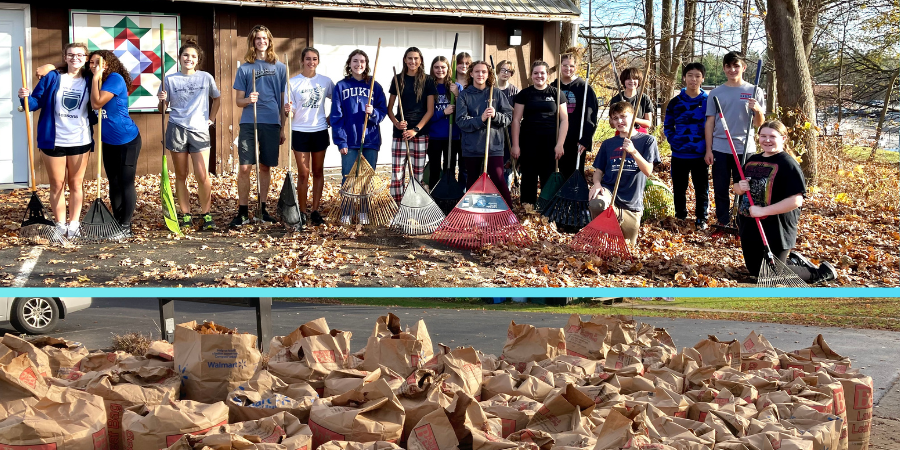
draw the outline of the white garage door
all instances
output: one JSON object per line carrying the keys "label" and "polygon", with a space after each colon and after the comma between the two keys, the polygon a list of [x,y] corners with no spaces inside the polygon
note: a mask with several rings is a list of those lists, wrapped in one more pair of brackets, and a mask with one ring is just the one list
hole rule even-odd
{"label": "white garage door", "polygon": [[[25,29],[26,13],[24,9],[8,9],[0,4],[0,184],[13,183],[27,183],[29,179],[27,157],[27,143],[26,126],[24,113],[17,112],[20,105],[17,93],[22,84],[18,51],[18,46],[25,46]],[[29,79],[29,87],[33,88],[33,80]],[[26,53],[26,64],[28,58]]]}
{"label": "white garage door", "polygon": [[[313,39],[315,48],[321,52],[321,62],[317,72],[331,78],[335,83],[342,78],[347,56],[357,48],[364,49],[374,64],[378,39],[381,38],[381,49],[375,79],[383,88],[387,97],[392,75],[392,66],[400,70],[404,51],[411,46],[418,47],[424,54],[425,64],[429,65],[434,57],[441,55],[450,58],[455,34],[459,32],[458,52],[469,52],[476,61],[483,56],[483,27],[478,25],[428,24],[413,24],[406,22],[324,19],[314,18]],[[382,135],[382,146],[379,152],[379,164],[390,164],[390,144],[392,124],[387,118],[381,123]],[[340,167],[340,156],[332,144],[326,154],[325,167]]]}

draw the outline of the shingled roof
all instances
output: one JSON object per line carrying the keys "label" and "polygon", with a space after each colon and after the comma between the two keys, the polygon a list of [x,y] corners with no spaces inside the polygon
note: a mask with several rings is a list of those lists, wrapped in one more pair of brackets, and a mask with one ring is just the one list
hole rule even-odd
{"label": "shingled roof", "polygon": [[314,9],[338,11],[378,12],[416,15],[420,14],[465,17],[487,17],[505,19],[558,21],[580,21],[580,9],[569,0],[313,0],[295,1],[273,0],[180,0],[204,3],[234,4],[245,6],[259,6],[281,8]]}

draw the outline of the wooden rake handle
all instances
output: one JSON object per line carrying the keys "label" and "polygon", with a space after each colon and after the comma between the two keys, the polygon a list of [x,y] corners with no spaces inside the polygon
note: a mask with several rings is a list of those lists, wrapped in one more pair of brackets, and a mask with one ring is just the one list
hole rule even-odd
{"label": "wooden rake handle", "polygon": [[[379,38],[377,43],[376,54],[372,71],[370,87],[366,110],[372,102],[375,80],[375,74],[377,70],[377,67],[380,54],[380,50],[381,38]],[[360,147],[357,158],[356,171],[356,176],[358,176],[360,169],[360,163],[363,157],[363,147],[365,139],[369,114],[366,114],[361,132],[360,143]]]}
{"label": "wooden rake handle", "polygon": [[[620,169],[618,173],[614,189],[610,206],[615,203],[615,201],[621,178],[627,156],[627,154],[623,148],[623,152],[620,163]],[[639,85],[636,98],[639,105],[642,98],[644,85],[645,85],[648,78],[650,67],[649,57],[645,63],[645,67],[643,77],[644,82]],[[630,139],[634,132],[634,127],[637,117],[636,111],[633,115],[631,123],[628,130],[627,138]]]}
{"label": "wooden rake handle", "polygon": [[[24,108],[26,116],[28,155],[30,175],[30,189],[32,192],[36,192],[36,184],[34,164],[34,146],[32,132],[32,124],[30,107],[29,102],[30,101],[29,97],[24,98]],[[20,45],[19,50],[20,65],[23,88],[27,90],[28,88],[28,80],[26,72],[24,57],[24,49]]]}

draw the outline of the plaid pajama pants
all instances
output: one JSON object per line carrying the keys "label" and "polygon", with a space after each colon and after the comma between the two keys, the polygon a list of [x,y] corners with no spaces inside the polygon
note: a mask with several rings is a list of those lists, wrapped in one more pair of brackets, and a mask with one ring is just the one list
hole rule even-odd
{"label": "plaid pajama pants", "polygon": [[[406,185],[406,153],[407,151],[406,142],[399,138],[392,138],[392,173],[390,185],[390,194],[399,205],[405,191]],[[428,135],[424,136],[418,136],[413,139],[409,140],[409,154],[414,175],[418,181],[422,180],[426,161],[428,142]]]}

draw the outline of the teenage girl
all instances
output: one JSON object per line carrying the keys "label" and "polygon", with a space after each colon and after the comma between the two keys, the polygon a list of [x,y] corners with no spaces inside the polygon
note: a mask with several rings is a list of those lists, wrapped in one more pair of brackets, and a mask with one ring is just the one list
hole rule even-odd
{"label": "teenage girl", "polygon": [[[432,61],[430,74],[435,83],[437,94],[434,109],[434,113],[429,123],[428,158],[431,162],[429,178],[434,185],[440,177],[442,167],[452,167],[453,161],[457,161],[460,168],[460,183],[465,184],[465,171],[460,156],[460,131],[457,123],[453,123],[452,139],[449,135],[450,131],[450,119],[455,112],[456,102],[450,102],[450,96],[458,97],[462,89],[460,84],[450,80],[450,65],[446,57],[438,56]],[[452,145],[449,154],[447,150],[448,142]],[[447,160],[442,160],[447,152]]]}

